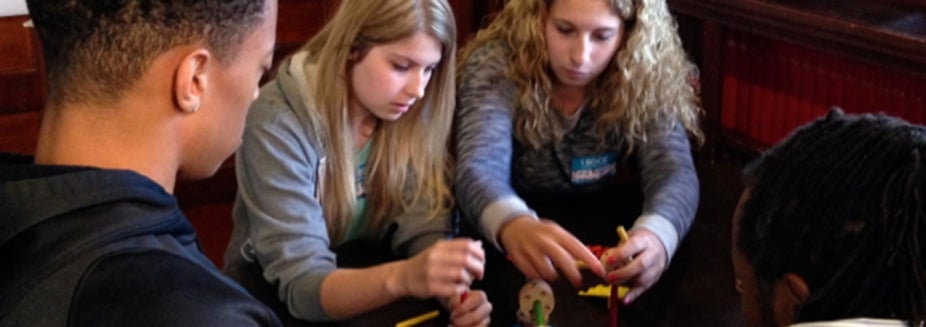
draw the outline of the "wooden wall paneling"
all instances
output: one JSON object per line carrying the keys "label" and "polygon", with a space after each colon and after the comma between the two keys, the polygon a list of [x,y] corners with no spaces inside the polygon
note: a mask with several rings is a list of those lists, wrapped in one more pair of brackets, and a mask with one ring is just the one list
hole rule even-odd
{"label": "wooden wall paneling", "polygon": [[462,46],[471,36],[474,33],[476,24],[475,19],[474,3],[478,1],[468,0],[448,0],[451,6],[455,17],[455,21],[457,29],[457,35],[458,47]]}
{"label": "wooden wall paneling", "polygon": [[[913,98],[912,102],[911,107],[918,108],[926,108],[926,83],[921,83],[923,84],[911,86],[912,94]],[[921,110],[919,113],[919,118],[921,122],[926,122],[926,110]]]}
{"label": "wooden wall paneling", "polygon": [[339,2],[338,0],[280,0],[277,31],[277,53],[285,56],[302,46],[309,38],[317,33],[324,25],[333,13]]}
{"label": "wooden wall paneling", "polygon": [[[760,36],[786,40],[801,46],[838,54],[860,61],[893,67],[911,73],[926,75],[926,28],[926,4],[920,1],[882,0],[858,0],[847,2],[835,2],[824,0],[791,1],[787,0],[717,0],[713,1],[695,0],[667,0],[673,10],[706,20],[718,22],[726,28],[732,28]],[[863,9],[877,8],[883,11],[880,23],[871,17],[865,17],[868,21],[857,19],[846,19],[836,16],[838,11],[858,12],[865,16],[870,16]],[[909,22],[912,30],[900,33],[895,27],[900,26],[891,22],[891,18]],[[907,11],[882,9],[892,6],[907,6]]]}
{"label": "wooden wall paneling", "polygon": [[[668,0],[672,12],[699,21],[703,29],[702,98],[705,109],[705,130],[719,125],[721,142],[740,152],[753,155],[785,135],[793,127],[825,114],[831,105],[840,105],[849,112],[865,112],[882,111],[916,122],[919,117],[926,117],[926,111],[916,94],[926,87],[926,5],[921,1],[887,0],[858,0],[834,3],[826,0],[712,0]],[[691,33],[682,34],[683,42],[692,39]],[[720,80],[712,82],[710,74],[716,74]],[[687,24],[691,19],[679,19],[680,25]],[[723,46],[711,46],[712,41]]]}
{"label": "wooden wall paneling", "polygon": [[0,73],[0,115],[6,114],[40,110],[44,102],[46,85],[44,79],[38,71],[22,71],[14,72]]}
{"label": "wooden wall paneling", "polygon": [[710,158],[715,158],[717,145],[717,137],[721,128],[721,117],[723,74],[723,59],[722,55],[726,46],[723,41],[723,32],[719,25],[713,22],[701,22],[703,30],[701,35],[702,43],[700,71],[701,95],[702,107],[705,111],[704,127],[707,139],[705,144]]}
{"label": "wooden wall paneling", "polygon": [[274,68],[272,72],[276,72],[276,67],[282,59],[299,49],[309,38],[317,33],[332,14],[336,8],[339,0],[279,0],[276,46],[274,56]]}
{"label": "wooden wall paneling", "polygon": [[30,154],[35,152],[40,118],[40,114],[46,93],[46,87],[44,79],[43,60],[39,43],[33,29],[24,27],[23,23],[29,20],[27,16],[0,17],[0,68],[0,151]]}
{"label": "wooden wall paneling", "polygon": [[31,154],[35,152],[35,146],[37,142],[38,132],[41,117],[39,111],[27,111],[18,113],[9,113],[0,115],[0,152],[7,152],[27,154]]}
{"label": "wooden wall paneling", "polygon": [[46,91],[41,65],[42,61],[40,46],[33,30],[22,26],[29,19],[25,16],[0,17],[0,61],[0,115],[8,113],[16,113],[41,109]]}
{"label": "wooden wall paneling", "polygon": [[35,52],[31,45],[31,31],[22,24],[29,19],[24,16],[14,16],[12,17],[0,17],[0,52],[4,54],[0,58],[0,73],[17,72],[31,70],[35,69],[36,64],[33,58]]}
{"label": "wooden wall paneling", "polygon": [[723,42],[723,30],[717,22],[705,21],[693,16],[673,11],[684,47],[690,58],[699,68],[699,91],[703,113],[702,126],[706,137],[704,146],[702,150],[710,158],[714,158],[717,145],[716,140],[721,129],[723,120],[720,115],[725,112],[721,107],[723,103],[721,90],[724,82],[722,56],[716,55],[724,53],[726,46]]}

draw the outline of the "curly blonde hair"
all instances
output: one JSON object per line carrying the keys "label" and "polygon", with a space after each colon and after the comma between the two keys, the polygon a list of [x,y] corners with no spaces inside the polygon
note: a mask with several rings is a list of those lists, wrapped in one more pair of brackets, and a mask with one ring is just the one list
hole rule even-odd
{"label": "curly blonde hair", "polygon": [[[616,54],[606,68],[589,87],[589,107],[597,117],[595,128],[602,135],[614,133],[621,136],[630,154],[634,148],[647,141],[647,126],[679,122],[700,144],[704,137],[698,123],[701,112],[699,99],[690,80],[697,75],[697,67],[688,60],[677,31],[677,24],[669,12],[665,0],[606,0],[625,25],[624,37]],[[519,88],[515,114],[514,132],[517,139],[536,148],[554,141],[553,128],[555,111],[551,107],[553,83],[549,57],[546,46],[544,27],[553,0],[511,0],[489,25],[478,33],[461,52],[459,65],[463,65],[475,50],[490,42],[503,42],[510,50],[506,59],[510,63],[507,74]]]}

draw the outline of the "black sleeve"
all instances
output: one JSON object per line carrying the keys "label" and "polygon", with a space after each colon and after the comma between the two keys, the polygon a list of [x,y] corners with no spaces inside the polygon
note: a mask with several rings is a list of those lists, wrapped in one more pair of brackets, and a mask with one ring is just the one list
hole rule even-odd
{"label": "black sleeve", "polygon": [[279,321],[271,311],[229,280],[186,258],[163,251],[150,250],[142,252],[116,254],[101,258],[87,270],[76,288],[68,318],[70,326],[280,326]]}

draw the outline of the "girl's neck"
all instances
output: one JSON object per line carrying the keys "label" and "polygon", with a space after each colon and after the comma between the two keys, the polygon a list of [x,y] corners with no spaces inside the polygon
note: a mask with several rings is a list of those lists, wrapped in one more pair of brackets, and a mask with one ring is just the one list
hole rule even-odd
{"label": "girl's neck", "polygon": [[351,129],[355,143],[355,150],[360,151],[378,127],[379,125],[379,119],[368,111],[364,109],[353,106],[349,114]]}
{"label": "girl's neck", "polygon": [[552,108],[564,116],[571,116],[576,113],[583,103],[585,102],[587,91],[585,87],[567,86],[558,84],[553,86],[551,102]]}

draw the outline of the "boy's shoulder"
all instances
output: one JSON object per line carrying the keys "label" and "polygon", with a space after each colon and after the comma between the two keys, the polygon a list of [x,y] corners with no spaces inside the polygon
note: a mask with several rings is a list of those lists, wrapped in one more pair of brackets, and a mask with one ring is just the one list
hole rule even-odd
{"label": "boy's shoulder", "polygon": [[87,268],[75,290],[68,317],[70,325],[100,325],[123,326],[140,323],[164,326],[218,326],[239,325],[268,326],[278,324],[272,312],[253,298],[242,288],[210,266],[204,265],[180,253],[156,249],[134,249],[103,255]]}

